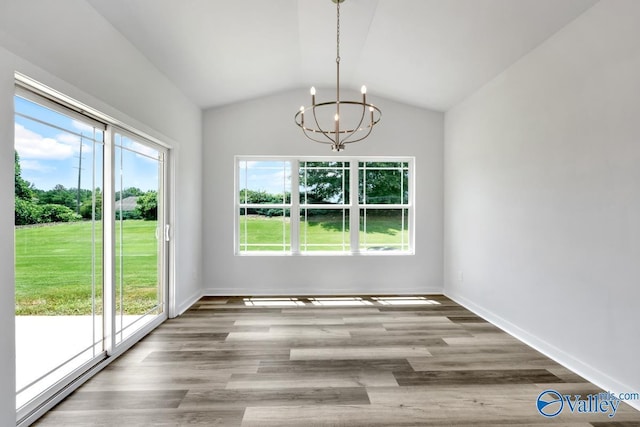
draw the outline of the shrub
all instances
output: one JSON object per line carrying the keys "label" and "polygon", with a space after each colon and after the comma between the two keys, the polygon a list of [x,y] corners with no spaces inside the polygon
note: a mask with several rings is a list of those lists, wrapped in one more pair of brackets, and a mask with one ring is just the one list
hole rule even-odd
{"label": "shrub", "polygon": [[15,198],[15,225],[24,225],[35,224],[39,222],[40,211],[40,207],[30,200],[27,200],[19,198]]}
{"label": "shrub", "polygon": [[115,214],[116,220],[121,220],[119,219],[128,220],[134,220],[143,219],[141,214],[139,210],[137,209],[136,209],[132,211],[122,211],[118,210]]}
{"label": "shrub", "polygon": [[137,198],[137,205],[136,209],[141,217],[145,220],[157,220],[157,210],[158,206],[157,197],[157,191],[149,191],[142,195]]}
{"label": "shrub", "polygon": [[63,205],[51,204],[38,205],[34,201],[15,198],[15,225],[26,225],[44,223],[78,221],[82,219],[80,215],[76,214],[73,210]]}
{"label": "shrub", "polygon": [[82,217],[66,206],[55,204],[47,204],[39,206],[40,210],[39,223],[63,222],[67,222],[78,221],[82,219]]}

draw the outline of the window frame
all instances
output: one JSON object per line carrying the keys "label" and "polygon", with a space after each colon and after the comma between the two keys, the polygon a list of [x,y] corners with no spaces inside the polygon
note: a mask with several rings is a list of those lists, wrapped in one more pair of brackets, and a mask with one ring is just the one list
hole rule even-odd
{"label": "window frame", "polygon": [[[292,226],[289,230],[289,243],[286,242],[286,232],[284,229],[284,225],[287,209],[289,212],[289,217],[293,217],[293,190],[290,193],[290,199],[288,204],[286,198],[286,184],[283,180],[283,197],[281,203],[241,203],[240,196],[241,187],[240,166],[240,162],[282,162],[283,165],[289,161],[277,158],[260,159],[237,158],[235,164],[235,189],[236,187],[235,197],[236,215],[235,213],[236,222],[235,226],[236,234],[234,240],[235,241],[236,253],[250,253],[257,252],[278,253],[286,251],[287,245],[292,251],[293,236],[291,236]],[[241,228],[242,224],[240,212],[240,209],[283,209],[283,238],[281,244],[269,244],[263,246],[282,246],[282,251],[255,251],[251,252],[247,251],[241,251],[242,246],[246,247],[254,245],[248,243],[245,235],[245,242],[242,244],[242,236],[243,232]],[[293,171],[293,164],[289,162],[289,169]],[[292,172],[292,176],[290,184],[293,189],[293,174]],[[297,184],[297,175],[296,177],[296,186]]]}
{"label": "window frame", "polygon": [[[234,255],[239,256],[406,256],[415,255],[415,157],[408,156],[263,156],[235,155],[234,160]],[[243,190],[240,173],[240,162],[253,162],[289,162],[291,173],[291,189],[290,202],[285,208],[290,209],[289,234],[290,241],[289,250],[279,250],[275,251],[261,250],[251,251],[243,250],[241,242],[241,208],[256,207],[252,204],[241,204],[239,191]],[[299,173],[301,165],[306,162],[336,162],[349,163],[349,178],[348,183],[349,199],[340,204],[316,204],[302,203],[300,199],[300,190]],[[360,202],[359,197],[360,162],[371,163],[408,163],[408,195],[406,203],[392,204],[367,204],[366,199]],[[326,251],[320,250],[301,250],[301,213],[305,209],[325,209],[346,210],[348,215],[348,249],[343,251],[335,250]],[[366,209],[402,209],[407,211],[406,225],[408,229],[406,249],[377,251],[362,249],[360,242],[360,211]],[[270,203],[259,207],[273,207]]]}
{"label": "window frame", "polygon": [[[348,171],[349,176],[346,186],[344,174],[342,177],[342,184],[343,198],[342,203],[337,204],[321,203],[309,203],[308,198],[302,203],[299,191],[300,185],[296,188],[299,214],[296,218],[296,224],[291,224],[292,229],[295,226],[299,233],[297,245],[299,254],[308,254],[312,252],[323,254],[343,254],[351,252],[352,244],[351,227],[352,205],[353,195],[351,183],[353,181],[351,178],[353,161],[340,157],[336,157],[331,160],[320,160],[304,158],[297,159],[297,178],[299,181],[301,167],[308,170],[336,169],[337,170]],[[327,246],[342,246],[343,250],[329,250],[323,251],[321,250],[307,249],[319,246],[322,244],[306,243],[306,233],[303,237],[301,231],[302,222],[300,216],[304,211],[305,222],[309,221],[307,215],[309,210],[329,210],[342,211],[343,218],[343,240],[341,245],[333,245],[327,244]],[[320,163],[331,162],[341,163],[343,165],[335,168],[312,166],[306,165],[309,163]],[[347,211],[348,218],[345,222],[345,211]],[[345,194],[348,195],[348,200],[343,199]],[[344,249],[347,242],[349,250]],[[344,227],[348,223],[348,232]],[[348,234],[348,239],[344,237],[344,233]],[[301,249],[302,246],[307,246],[306,250]]]}
{"label": "window frame", "polygon": [[[359,235],[365,236],[365,242],[359,240],[359,247],[360,251],[368,252],[377,247],[382,250],[387,250],[376,245],[367,243],[366,239],[367,217],[369,212],[397,210],[401,210],[402,223],[403,227],[405,223],[409,226],[408,241],[404,242],[404,234],[400,246],[399,252],[410,251],[412,247],[409,238],[412,227],[409,224],[409,219],[413,217],[409,208],[413,194],[411,187],[411,179],[413,172],[409,162],[401,160],[387,161],[382,161],[360,160],[357,165],[358,169],[358,201],[360,208],[358,212],[360,221],[359,223],[360,231]],[[404,193],[400,194],[400,203],[369,203],[366,191],[367,171],[391,171],[400,170],[401,188],[403,192],[405,185],[404,176],[405,164],[408,176],[406,202]],[[384,166],[375,165],[367,166],[367,163],[396,163],[401,165],[400,168],[388,165]],[[360,201],[360,183],[363,183],[362,201]],[[405,219],[405,211],[406,209],[408,218]],[[361,182],[361,170],[363,173]],[[407,245],[407,249],[402,249]]]}

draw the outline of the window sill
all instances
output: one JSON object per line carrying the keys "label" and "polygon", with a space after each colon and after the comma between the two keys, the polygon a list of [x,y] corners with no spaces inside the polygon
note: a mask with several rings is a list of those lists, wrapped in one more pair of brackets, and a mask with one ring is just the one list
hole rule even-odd
{"label": "window sill", "polygon": [[264,251],[256,252],[235,253],[234,256],[245,257],[275,256],[278,257],[312,257],[316,256],[351,257],[361,257],[398,256],[415,256],[415,251],[402,251],[380,250],[370,250],[372,251],[358,252],[332,252],[324,251],[302,252],[295,253],[289,252]]}

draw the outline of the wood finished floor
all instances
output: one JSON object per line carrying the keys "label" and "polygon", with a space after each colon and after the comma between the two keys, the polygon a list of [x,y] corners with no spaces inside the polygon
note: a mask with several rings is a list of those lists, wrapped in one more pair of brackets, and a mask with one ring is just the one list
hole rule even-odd
{"label": "wood finished floor", "polygon": [[246,306],[242,298],[203,298],[179,318],[169,320],[39,420],[37,426],[451,426],[561,425],[565,426],[620,427],[640,426],[640,413],[623,403],[613,419],[603,414],[573,414],[565,410],[556,418],[543,418],[534,407],[537,396],[546,388],[583,396],[603,391],[441,295],[427,297],[434,305],[388,305],[368,297],[365,306],[315,306],[308,298],[298,298],[305,306]]}

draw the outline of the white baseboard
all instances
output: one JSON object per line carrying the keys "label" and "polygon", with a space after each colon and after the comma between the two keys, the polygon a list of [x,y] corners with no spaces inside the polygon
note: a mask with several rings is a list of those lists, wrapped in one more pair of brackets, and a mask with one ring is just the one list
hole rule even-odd
{"label": "white baseboard", "polygon": [[[539,337],[532,334],[481,306],[476,304],[464,297],[451,292],[444,292],[444,295],[521,341],[568,369],[576,373],[592,383],[606,391],[610,391],[614,393],[629,392],[638,392],[629,385],[623,383],[609,376],[603,372],[579,360],[573,356],[558,348]],[[640,401],[625,401],[633,408],[640,410]]]}
{"label": "white baseboard", "polygon": [[181,315],[186,311],[201,298],[207,294],[203,294],[203,292],[199,291],[198,291],[185,300],[179,305],[177,306],[177,310],[176,317],[180,316]]}
{"label": "white baseboard", "polygon": [[305,296],[341,296],[364,295],[425,295],[432,294],[443,295],[443,289],[439,288],[399,289],[356,289],[334,288],[325,288],[321,290],[316,289],[312,291],[299,291],[295,292],[288,288],[271,288],[267,290],[253,288],[239,288],[205,288],[203,291],[203,296],[287,296],[287,295],[304,297]]}

